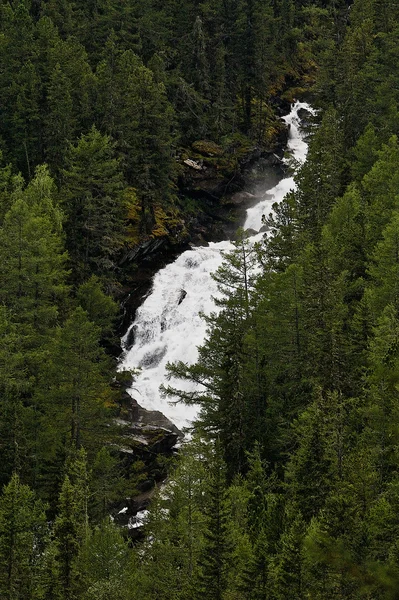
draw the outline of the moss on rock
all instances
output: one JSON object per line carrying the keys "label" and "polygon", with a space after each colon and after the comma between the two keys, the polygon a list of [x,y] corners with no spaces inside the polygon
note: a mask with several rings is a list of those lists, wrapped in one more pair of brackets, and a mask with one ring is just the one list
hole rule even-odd
{"label": "moss on rock", "polygon": [[203,156],[211,156],[209,157],[218,156],[222,156],[224,152],[222,147],[210,140],[200,140],[192,143],[192,149],[197,153]]}

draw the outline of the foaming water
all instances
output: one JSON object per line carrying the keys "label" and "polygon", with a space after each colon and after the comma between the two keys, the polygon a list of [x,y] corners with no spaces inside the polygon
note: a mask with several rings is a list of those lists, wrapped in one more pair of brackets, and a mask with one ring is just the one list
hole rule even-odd
{"label": "foaming water", "polygon": [[[293,107],[291,113],[283,118],[283,119],[289,127],[289,136],[285,162],[290,165],[296,168],[304,162],[306,158],[308,147],[300,127],[300,120],[298,113],[301,109],[305,109],[313,114],[313,110],[307,103],[296,102]],[[247,210],[247,216],[244,225],[244,229],[252,229],[258,232],[262,225],[262,215],[268,216],[272,209],[272,205],[276,202],[281,202],[287,193],[297,188],[293,177],[286,177],[279,182],[276,186],[265,192],[263,199],[254,206]]]}
{"label": "foaming water", "polygon": [[[184,252],[175,261],[159,271],[154,277],[152,291],[138,310],[134,321],[122,342],[133,334],[134,343],[130,350],[126,351],[120,365],[120,369],[141,369],[129,393],[146,409],[160,411],[172,421],[178,428],[188,427],[198,413],[198,407],[179,404],[171,404],[159,393],[159,386],[166,381],[166,363],[181,360],[192,365],[198,358],[198,346],[203,343],[206,333],[206,324],[200,316],[201,312],[208,314],[217,311],[213,299],[219,295],[216,283],[211,276],[223,261],[223,251],[230,251],[233,247],[229,240],[217,243],[212,243],[207,247],[200,247]],[[264,198],[255,206],[248,210],[244,227],[258,231],[262,224],[262,214],[268,214],[273,203],[281,201],[287,192],[296,187],[293,178],[288,177],[281,180],[277,185],[266,192]],[[283,119],[290,125],[288,149],[295,164],[301,163],[306,159],[307,145],[300,128],[299,109],[311,110],[308,104],[297,102],[292,108],[292,112]],[[198,388],[197,384],[181,381],[177,382],[171,381],[171,384],[187,391],[193,391]],[[261,238],[259,234],[250,239],[255,242]]]}

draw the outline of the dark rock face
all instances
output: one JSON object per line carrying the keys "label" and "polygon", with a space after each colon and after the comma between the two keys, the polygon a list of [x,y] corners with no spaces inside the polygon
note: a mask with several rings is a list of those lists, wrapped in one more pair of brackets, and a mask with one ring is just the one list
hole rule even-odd
{"label": "dark rock face", "polygon": [[183,301],[187,295],[187,291],[183,289],[181,289],[178,301],[178,305],[180,305]]}
{"label": "dark rock face", "polygon": [[291,106],[290,102],[287,100],[283,99],[279,96],[272,96],[269,101],[274,110],[275,113],[281,117],[282,117],[290,112]]}
{"label": "dark rock face", "polygon": [[306,130],[306,129],[310,127],[312,120],[313,115],[307,110],[302,108],[298,112],[298,116],[299,116],[301,120],[301,124],[302,128]]}
{"label": "dark rock face", "polygon": [[225,205],[238,206],[245,206],[253,203],[259,201],[261,197],[246,191],[242,191],[234,194],[228,197],[224,202]]}
{"label": "dark rock face", "polygon": [[276,166],[280,164],[288,138],[288,129],[283,127],[277,136],[275,149],[267,150],[255,146],[240,159],[234,170],[227,172],[221,171],[217,163],[211,163],[204,161],[186,160],[184,171],[179,180],[179,188],[183,194],[196,199],[206,199],[215,201],[223,200],[225,204],[229,203],[229,199],[252,183],[254,165],[260,163],[265,167]]}

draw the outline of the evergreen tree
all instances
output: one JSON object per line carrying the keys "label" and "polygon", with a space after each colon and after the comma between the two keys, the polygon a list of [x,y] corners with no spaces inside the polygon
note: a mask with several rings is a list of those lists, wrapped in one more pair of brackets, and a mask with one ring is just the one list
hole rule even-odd
{"label": "evergreen tree", "polygon": [[[127,182],[136,188],[141,210],[141,233],[146,234],[150,233],[155,223],[155,211],[158,206],[167,207],[172,198],[174,173],[175,169],[172,156],[173,146],[173,136],[171,131],[173,120],[173,110],[167,99],[164,83],[155,81],[152,71],[144,66],[139,58],[131,51],[127,51],[120,55],[113,64],[115,53],[112,38],[109,43],[106,63],[102,65],[101,77],[99,81],[99,91],[106,102],[103,108],[103,119],[108,124],[107,131],[115,138]],[[111,94],[105,94],[104,85],[109,85],[108,81],[111,76],[115,91]],[[109,101],[117,105],[117,110],[111,109],[111,117],[107,116]]]}
{"label": "evergreen tree", "polygon": [[54,185],[46,167],[38,167],[35,177],[25,190],[19,189],[15,194],[12,206],[5,216],[1,231],[0,255],[3,267],[0,277],[0,300],[13,312],[15,321],[24,326],[24,336],[30,345],[37,346],[49,327],[55,324],[57,313],[57,299],[61,300],[65,290],[65,264],[66,256],[63,250],[62,225],[62,214],[54,199]]}
{"label": "evergreen tree", "polygon": [[100,280],[94,274],[88,281],[79,286],[76,296],[79,304],[87,313],[90,320],[98,326],[101,330],[101,336],[106,338],[112,334],[113,327],[118,310],[118,306],[111,296],[104,293]]}
{"label": "evergreen tree", "polygon": [[48,88],[48,115],[45,132],[46,144],[46,158],[55,174],[59,174],[65,163],[65,157],[69,144],[72,140],[74,131],[73,108],[71,93],[71,85],[69,80],[62,71],[58,63],[52,72]]}
{"label": "evergreen tree", "polygon": [[27,374],[25,363],[26,359],[23,349],[21,337],[6,308],[2,307],[0,311],[0,434],[1,438],[0,447],[1,466],[0,475],[1,486],[8,483],[13,472],[24,472],[26,479],[32,473],[33,465],[35,428],[34,419],[34,410],[24,401],[31,391],[32,382]]}
{"label": "evergreen tree", "polygon": [[195,597],[198,586],[199,559],[204,545],[205,519],[204,508],[207,501],[204,492],[204,482],[207,477],[206,472],[210,457],[210,450],[202,440],[196,438],[183,446],[176,467],[171,473],[165,487],[156,494],[151,503],[145,527],[148,542],[144,542],[145,553],[142,568],[138,575],[137,584],[147,598],[159,597],[167,599],[171,595],[180,599]]}
{"label": "evergreen tree", "polygon": [[228,468],[228,477],[245,470],[246,460],[245,451],[250,448],[254,440],[248,416],[249,405],[243,370],[245,347],[243,343],[245,334],[248,328],[251,311],[251,289],[255,272],[256,254],[248,241],[241,238],[231,253],[226,254],[224,262],[215,273],[214,277],[218,284],[220,296],[214,300],[222,310],[205,318],[209,327],[208,338],[203,346],[199,348],[199,359],[195,365],[189,366],[182,362],[169,366],[169,376],[193,382],[200,385],[195,391],[187,392],[169,386],[162,388],[166,395],[176,397],[188,404],[200,404],[201,411],[198,421],[198,426],[205,429],[211,436],[220,435],[220,443]]}
{"label": "evergreen tree", "polygon": [[109,406],[113,404],[112,392],[107,384],[107,369],[108,361],[99,345],[99,329],[87,319],[87,314],[80,306],[71,315],[63,327],[56,330],[53,342],[49,348],[48,360],[43,366],[39,375],[39,384],[37,388],[37,400],[41,408],[43,428],[40,438],[41,442],[40,455],[54,461],[58,451],[65,445],[67,450],[86,448],[91,453],[103,445],[103,441],[112,435],[108,425]]}
{"label": "evergreen tree", "polygon": [[296,512],[295,508],[291,508],[293,515],[287,515],[287,522],[285,525],[284,531],[279,541],[279,545],[276,558],[273,562],[272,571],[272,584],[273,594],[276,599],[285,599],[287,595],[298,600],[303,597],[302,568],[302,546],[305,527],[301,514]]}
{"label": "evergreen tree", "polygon": [[200,569],[198,579],[196,597],[212,600],[222,600],[227,584],[227,578],[229,549],[227,543],[226,533],[227,527],[226,499],[224,466],[220,456],[220,451],[216,447],[215,456],[211,464],[206,491],[207,495],[207,502],[205,506],[206,527],[204,535],[204,544],[199,562]]}
{"label": "evergreen tree", "polygon": [[85,600],[124,600],[128,597],[130,585],[129,580],[132,576],[131,570],[134,570],[133,556],[132,552],[118,527],[112,523],[109,517],[103,520],[101,524],[92,531],[83,542],[79,556],[80,568],[82,572],[82,586],[85,591],[84,596]]}
{"label": "evergreen tree", "polygon": [[79,596],[82,570],[78,560],[80,550],[89,533],[87,508],[88,496],[88,479],[86,467],[86,455],[83,449],[72,454],[67,467],[67,472],[60,492],[58,512],[54,525],[53,539],[52,543],[54,551],[56,580],[53,588],[60,599],[65,600],[72,600]]}
{"label": "evergreen tree", "polygon": [[297,434],[300,441],[297,451],[292,456],[287,468],[286,474],[290,492],[301,513],[307,519],[317,515],[322,508],[337,476],[337,469],[332,450],[325,437],[325,431],[323,424],[322,407],[315,403],[302,413],[297,424],[298,430]]}
{"label": "evergreen tree", "polygon": [[261,458],[261,446],[256,444],[253,451],[249,456],[249,470],[246,478],[245,485],[249,494],[247,508],[247,529],[252,548],[252,555],[244,570],[241,587],[244,597],[254,600],[259,600],[269,597],[271,589],[271,569],[273,558],[277,550],[277,544],[282,532],[283,520],[283,499],[279,489],[279,484],[274,474],[268,477],[267,466]]}
{"label": "evergreen tree", "polygon": [[298,216],[303,236],[312,241],[317,241],[321,228],[324,224],[334,201],[342,193],[344,178],[343,137],[338,115],[336,110],[332,109],[324,113],[322,122],[314,134],[309,146],[309,151],[306,163],[301,168],[296,178],[298,185],[297,199],[298,205]]}
{"label": "evergreen tree", "polygon": [[124,222],[126,217],[125,207],[122,199],[123,179],[118,160],[114,156],[113,146],[108,136],[103,136],[94,126],[87,135],[82,136],[76,146],[71,146],[67,169],[63,173],[64,183],[61,191],[66,218],[65,227],[74,280],[81,283],[91,274],[101,275],[116,269],[116,259],[123,243]]}
{"label": "evergreen tree", "polygon": [[29,487],[21,483],[19,476],[15,472],[8,485],[4,487],[0,500],[0,596],[8,600],[30,599],[35,600],[41,598],[40,584],[41,580],[41,570],[43,566],[43,555],[48,532],[43,504],[35,499],[34,494]]}

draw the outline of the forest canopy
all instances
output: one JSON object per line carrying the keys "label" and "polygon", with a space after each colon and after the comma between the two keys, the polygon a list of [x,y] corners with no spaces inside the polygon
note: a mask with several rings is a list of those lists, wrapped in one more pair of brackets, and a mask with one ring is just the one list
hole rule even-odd
{"label": "forest canopy", "polygon": [[[239,0],[209,1],[101,0],[97,2],[1,0],[0,13],[0,596],[11,600],[170,599],[247,600],[397,598],[399,586],[398,515],[399,379],[398,48],[399,4],[380,0]],[[310,124],[308,160],[296,174],[297,186],[265,220],[270,232],[255,252],[243,235],[214,276],[221,289],[220,312],[207,316],[208,333],[195,365],[170,364],[173,377],[203,381],[207,391],[194,397],[201,409],[191,440],[167,466],[168,480],[161,492],[154,494],[141,541],[134,544],[108,516],[119,500],[134,496],[145,473],[138,454],[128,466],[122,461],[121,394],[113,349],[123,276],[121,262],[125,253],[160,233],[170,235],[189,207],[178,185],[186,150],[204,140],[226,150],[233,144],[268,146],[281,127],[278,108],[298,97],[307,98],[318,111]],[[164,392],[176,400],[189,400],[165,382]],[[248,261],[257,261],[259,276],[248,281]]]}

